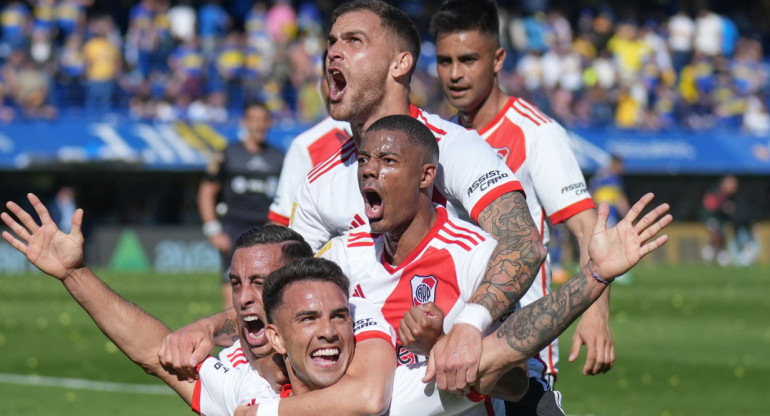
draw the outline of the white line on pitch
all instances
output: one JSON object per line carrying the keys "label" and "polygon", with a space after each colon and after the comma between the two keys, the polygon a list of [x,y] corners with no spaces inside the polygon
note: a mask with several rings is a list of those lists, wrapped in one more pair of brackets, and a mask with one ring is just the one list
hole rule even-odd
{"label": "white line on pitch", "polygon": [[175,395],[174,391],[167,386],[123,383],[115,382],[98,381],[82,379],[53,377],[30,375],[0,373],[0,383],[18,385],[57,387],[75,389],[98,391],[137,393],[163,395]]}

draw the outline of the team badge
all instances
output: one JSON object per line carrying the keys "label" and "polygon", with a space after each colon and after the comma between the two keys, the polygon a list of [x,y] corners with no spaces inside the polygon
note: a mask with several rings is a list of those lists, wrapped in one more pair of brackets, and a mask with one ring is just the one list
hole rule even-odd
{"label": "team badge", "polygon": [[411,279],[412,297],[413,305],[415,306],[430,302],[435,302],[435,296],[436,292],[437,280],[434,276],[420,276],[416,275]]}

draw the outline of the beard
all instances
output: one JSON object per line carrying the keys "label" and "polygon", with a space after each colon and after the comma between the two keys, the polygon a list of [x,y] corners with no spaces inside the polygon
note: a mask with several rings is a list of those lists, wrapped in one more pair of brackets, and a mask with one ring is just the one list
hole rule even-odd
{"label": "beard", "polygon": [[341,101],[334,103],[330,103],[329,113],[332,119],[350,122],[351,124],[364,123],[374,114],[378,106],[383,101],[385,94],[385,78],[377,80],[369,76],[364,76],[359,79],[362,82],[354,83],[348,82],[347,89]]}

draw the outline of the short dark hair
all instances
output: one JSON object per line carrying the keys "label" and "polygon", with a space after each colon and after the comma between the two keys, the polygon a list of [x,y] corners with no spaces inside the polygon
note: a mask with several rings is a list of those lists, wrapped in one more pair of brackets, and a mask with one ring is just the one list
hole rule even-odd
{"label": "short dark hair", "polygon": [[272,324],[275,310],[283,303],[283,295],[287,287],[294,283],[309,281],[329,282],[337,285],[344,294],[345,298],[348,299],[350,282],[337,264],[331,261],[320,258],[308,258],[295,261],[269,274],[264,283],[262,296],[267,322]]}
{"label": "short dark hair", "polygon": [[487,35],[499,40],[499,19],[497,6],[494,1],[488,0],[478,0],[474,1],[460,0],[448,0],[443,2],[437,11],[432,17],[430,27],[430,33],[436,39],[442,35],[458,31],[474,30],[478,30],[483,34]]}
{"label": "short dark hair", "polygon": [[262,101],[258,99],[252,99],[244,103],[243,110],[244,115],[249,109],[254,108],[260,108],[264,110],[269,114],[270,114],[270,112],[265,102]]}
{"label": "short dark hair", "polygon": [[333,25],[339,17],[346,13],[357,11],[366,10],[370,11],[380,17],[382,26],[386,28],[395,36],[399,37],[403,43],[404,49],[412,54],[414,59],[414,63],[409,73],[410,77],[415,68],[417,60],[420,54],[421,41],[418,29],[410,17],[405,13],[399,9],[381,0],[352,0],[341,4],[332,11],[331,21]]}
{"label": "short dark hair", "polygon": [[271,244],[280,244],[284,243],[282,249],[282,264],[287,264],[299,259],[308,258],[312,258],[313,252],[310,246],[299,233],[286,227],[278,225],[265,225],[251,228],[240,235],[235,241],[234,250],[260,245]]}
{"label": "short dark hair", "polygon": [[377,131],[399,131],[405,133],[407,137],[408,143],[418,146],[425,151],[424,157],[424,161],[432,163],[438,163],[439,149],[437,140],[429,128],[422,123],[411,116],[403,115],[390,115],[379,119],[372,124],[368,129],[366,133]]}

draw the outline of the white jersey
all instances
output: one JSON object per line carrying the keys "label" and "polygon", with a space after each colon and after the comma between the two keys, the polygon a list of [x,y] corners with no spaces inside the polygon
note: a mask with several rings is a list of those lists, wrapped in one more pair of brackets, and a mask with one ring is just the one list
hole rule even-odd
{"label": "white jersey", "polygon": [[[454,209],[466,211],[475,222],[480,212],[498,197],[508,192],[522,190],[521,185],[512,172],[487,144],[475,132],[411,106],[411,115],[426,125],[436,136],[439,147],[439,165],[434,187],[434,200],[441,203],[448,202]],[[359,190],[357,180],[357,151],[353,138],[345,143],[337,154],[312,169],[298,194],[290,220],[290,227],[301,234],[314,250],[318,250],[330,239],[354,228],[368,225],[365,214],[363,198]]]}
{"label": "white jersey", "polygon": [[503,401],[486,398],[473,391],[468,396],[457,396],[452,393],[438,390],[435,385],[435,380],[428,383],[422,382],[427,366],[427,361],[414,364],[398,366],[395,373],[391,404],[389,412],[389,416],[411,416],[415,415],[426,416],[439,415],[443,416],[462,415],[502,415],[506,414]]}
{"label": "white jersey", "polygon": [[[479,134],[494,148],[519,179],[527,197],[528,208],[545,244],[549,243],[550,235],[546,218],[553,224],[559,223],[582,211],[595,207],[576,159],[570,148],[568,135],[560,125],[523,99],[511,97],[495,118],[479,130]],[[525,306],[550,293],[551,276],[550,261],[548,256],[533,283],[521,300],[521,305]],[[544,364],[548,373],[554,373],[558,358],[557,340],[541,352],[542,365],[530,366],[530,376],[543,376]]]}
{"label": "white jersey", "polygon": [[[473,294],[483,277],[490,257],[497,242],[479,227],[451,216],[444,207],[436,205],[437,217],[435,224],[415,250],[396,268],[384,261],[384,238],[368,232],[368,228],[358,228],[333,239],[319,252],[319,256],[336,262],[351,279],[351,299],[358,297],[366,299],[381,308],[384,317],[392,327],[397,329],[405,313],[413,306],[432,301],[445,312],[444,331],[449,332],[456,317]],[[460,397],[436,391],[434,383],[422,383],[427,357],[412,353],[398,343],[396,347],[398,367],[396,374],[391,411],[390,415],[433,414],[456,414],[483,415],[496,414],[492,411],[495,402],[480,397]]]}
{"label": "white jersey", "polygon": [[277,223],[288,225],[292,206],[297,193],[308,174],[314,166],[324,161],[340,150],[342,146],[351,136],[351,131],[349,123],[335,120],[327,116],[325,119],[299,135],[293,139],[285,156],[275,196],[270,207],[268,218]]}
{"label": "white jersey", "polygon": [[236,341],[234,345],[221,351],[217,357],[209,357],[200,364],[198,368],[199,378],[196,382],[192,402],[192,410],[202,415],[232,415],[237,406],[258,403],[267,400],[275,399],[279,397],[268,381],[261,376],[246,360],[240,347],[240,341]]}

